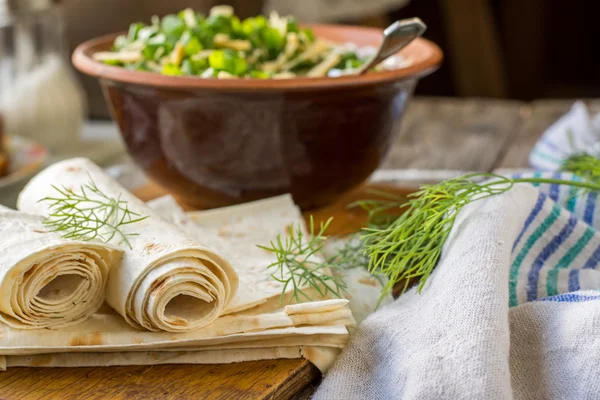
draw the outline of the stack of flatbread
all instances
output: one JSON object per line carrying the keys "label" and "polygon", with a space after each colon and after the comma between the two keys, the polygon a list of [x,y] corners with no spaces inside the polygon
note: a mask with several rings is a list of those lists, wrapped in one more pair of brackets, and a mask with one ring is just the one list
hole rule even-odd
{"label": "stack of flatbread", "polygon": [[[266,268],[276,259],[273,254],[257,247],[288,233],[290,225],[300,226],[303,222],[301,214],[289,195],[216,210],[185,214],[170,196],[144,204],[87,159],[73,159],[54,164],[35,177],[20,194],[17,211],[0,212],[0,340],[0,367],[37,366],[60,367],[124,365],[229,363],[250,360],[305,357],[325,372],[348,339],[348,327],[356,324],[346,299],[320,298],[316,290],[308,293],[313,301],[294,305],[290,291],[282,296],[283,285],[271,277],[272,271]],[[131,212],[147,218],[122,227],[126,242],[117,236],[109,242],[67,240],[43,225],[43,218],[56,211],[42,198],[57,197],[57,188],[77,192],[91,181],[98,191],[86,190],[86,197],[102,202],[101,195],[121,199]]]}

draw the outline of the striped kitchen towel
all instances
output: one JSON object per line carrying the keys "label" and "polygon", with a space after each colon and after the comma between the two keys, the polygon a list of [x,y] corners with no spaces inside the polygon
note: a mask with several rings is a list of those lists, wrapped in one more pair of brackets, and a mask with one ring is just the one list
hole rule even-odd
{"label": "striped kitchen towel", "polygon": [[[600,214],[597,210],[598,200],[598,192],[578,193],[573,187],[554,184],[535,185],[539,190],[535,202],[531,208],[513,244],[509,278],[509,303],[511,307],[538,299],[583,289],[600,289],[600,272],[597,268],[600,261]],[[572,180],[581,180],[576,176],[566,173],[538,173],[530,175],[549,178]]]}
{"label": "striped kitchen towel", "polygon": [[562,162],[572,154],[583,151],[592,152],[595,154],[600,154],[600,148],[598,144],[600,141],[600,114],[591,117],[587,108],[583,102],[579,101],[574,104],[569,112],[563,116],[546,130],[530,154],[529,160],[532,167],[537,170],[552,171],[556,170],[561,166]]}
{"label": "striped kitchen towel", "polygon": [[[597,193],[576,192],[569,186],[517,184],[509,192],[468,204],[459,214],[439,262],[420,294],[413,289],[365,319],[315,394],[314,399],[557,399],[600,399],[600,232],[600,205]],[[537,172],[537,176],[571,179],[579,178],[563,173]]]}

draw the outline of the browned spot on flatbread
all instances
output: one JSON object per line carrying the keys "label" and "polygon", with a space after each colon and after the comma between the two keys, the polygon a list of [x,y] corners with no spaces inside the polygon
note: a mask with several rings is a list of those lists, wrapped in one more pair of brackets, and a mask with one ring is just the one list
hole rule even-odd
{"label": "browned spot on flatbread", "polygon": [[217,230],[217,235],[224,238],[229,238],[234,237],[241,238],[245,236],[245,234],[240,232],[231,232],[226,225]]}
{"label": "browned spot on flatbread", "polygon": [[144,343],[144,339],[140,337],[136,337],[138,336],[134,337],[133,339],[136,344],[140,344]]}
{"label": "browned spot on flatbread", "polygon": [[167,284],[168,278],[166,278],[159,281],[155,281],[152,286],[151,288],[151,292],[159,291]]}
{"label": "browned spot on flatbread", "polygon": [[183,326],[187,325],[188,321],[184,319],[177,316],[174,316],[170,318],[170,322],[172,325]]}
{"label": "browned spot on flatbread", "polygon": [[370,286],[374,287],[378,287],[378,281],[372,278],[362,278],[358,280],[359,283]]}
{"label": "browned spot on flatbread", "polygon": [[77,172],[81,171],[81,168],[80,167],[70,166],[65,169],[69,172]]}
{"label": "browned spot on flatbread", "polygon": [[144,250],[148,253],[159,250],[161,247],[161,245],[157,243],[149,243],[144,246]]}
{"label": "browned spot on flatbread", "polygon": [[36,229],[32,229],[33,232],[37,233],[44,234],[48,233],[48,231]]}
{"label": "browned spot on flatbread", "polygon": [[103,340],[102,333],[98,332],[93,332],[93,333],[79,337],[75,337],[69,342],[69,346],[90,346],[99,345],[103,344]]}
{"label": "browned spot on flatbread", "polygon": [[53,360],[53,359],[52,355],[39,355],[34,357],[31,363],[32,368],[33,367],[49,365]]}
{"label": "browned spot on flatbread", "polygon": [[35,271],[38,268],[39,264],[35,264],[28,270],[27,270],[23,276],[23,280],[25,281],[28,280]]}

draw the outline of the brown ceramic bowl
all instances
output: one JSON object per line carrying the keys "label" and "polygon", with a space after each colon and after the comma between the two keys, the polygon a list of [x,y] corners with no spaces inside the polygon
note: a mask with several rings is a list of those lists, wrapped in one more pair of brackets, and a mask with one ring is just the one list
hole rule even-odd
{"label": "brown ceramic bowl", "polygon": [[[132,71],[95,62],[90,56],[96,52],[109,49],[116,35],[110,35],[83,43],[74,51],[73,62],[77,69],[99,79],[130,154],[152,179],[165,187],[184,202],[199,208],[219,207],[268,197],[289,192],[303,209],[325,205],[361,183],[380,165],[390,147],[395,132],[417,80],[435,70],[442,60],[442,52],[434,43],[419,38],[401,52],[413,63],[406,68],[337,78],[302,78],[283,80],[234,79],[226,80],[163,76],[159,74]],[[377,46],[382,36],[379,29],[349,26],[312,25],[316,35],[341,43],[352,42],[360,46]]]}

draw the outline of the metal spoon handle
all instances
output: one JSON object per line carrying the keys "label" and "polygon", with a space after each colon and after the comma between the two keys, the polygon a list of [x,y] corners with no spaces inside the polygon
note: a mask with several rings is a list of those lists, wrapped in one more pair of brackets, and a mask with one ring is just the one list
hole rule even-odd
{"label": "metal spoon handle", "polygon": [[362,75],[389,57],[395,54],[405,47],[415,39],[423,34],[426,29],[426,25],[418,18],[411,18],[395,22],[385,29],[383,33],[383,40],[373,58],[359,69],[358,75]]}

